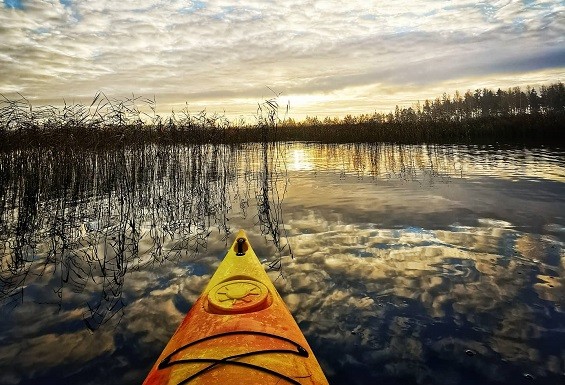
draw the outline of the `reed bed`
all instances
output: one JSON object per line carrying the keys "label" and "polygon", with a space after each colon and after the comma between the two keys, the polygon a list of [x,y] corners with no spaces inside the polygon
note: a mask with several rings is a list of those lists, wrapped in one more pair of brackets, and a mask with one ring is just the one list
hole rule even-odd
{"label": "reed bed", "polygon": [[66,104],[62,107],[46,106],[35,107],[24,97],[14,100],[3,97],[0,101],[0,150],[43,147],[109,148],[150,144],[186,144],[309,141],[328,143],[361,142],[388,142],[409,144],[422,143],[524,143],[528,142],[543,143],[563,142],[565,122],[565,88],[562,83],[544,89],[541,97],[532,100],[532,90],[527,94],[518,90],[494,94],[487,90],[464,96],[445,97],[432,102],[426,101],[423,107],[396,109],[395,113],[367,115],[319,120],[313,117],[297,123],[291,119],[280,118],[277,97],[266,100],[258,105],[257,114],[254,123],[231,122],[223,115],[202,111],[194,114],[185,109],[162,118],[156,111],[156,100],[132,96],[123,100],[113,99],[101,93],[97,94],[90,105]]}

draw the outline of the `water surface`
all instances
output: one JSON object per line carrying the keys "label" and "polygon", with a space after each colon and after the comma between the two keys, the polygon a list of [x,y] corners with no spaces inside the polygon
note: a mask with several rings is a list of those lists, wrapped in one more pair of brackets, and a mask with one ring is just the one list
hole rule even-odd
{"label": "water surface", "polygon": [[244,228],[310,343],[332,384],[514,384],[518,383],[553,384],[565,382],[565,152],[559,149],[450,146],[400,146],[381,144],[326,145],[301,143],[284,145],[198,146],[152,146],[126,150],[88,153],[65,150],[20,151],[0,155],[0,305],[0,384],[139,384],[221,260],[237,229]]}

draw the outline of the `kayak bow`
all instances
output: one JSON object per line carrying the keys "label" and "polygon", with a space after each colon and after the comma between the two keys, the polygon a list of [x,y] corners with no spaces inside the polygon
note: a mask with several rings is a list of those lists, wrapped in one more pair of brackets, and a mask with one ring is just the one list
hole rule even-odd
{"label": "kayak bow", "polygon": [[310,347],[291,314],[269,278],[250,245],[245,233],[242,229],[205,289],[172,337],[145,380],[143,385],[224,384],[266,385],[273,384],[320,385],[328,383]]}

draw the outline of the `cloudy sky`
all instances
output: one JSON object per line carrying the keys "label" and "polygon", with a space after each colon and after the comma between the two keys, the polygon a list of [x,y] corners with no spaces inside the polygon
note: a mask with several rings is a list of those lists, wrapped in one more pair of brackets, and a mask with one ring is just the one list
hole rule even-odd
{"label": "cloudy sky", "polygon": [[292,117],[317,116],[338,116],[391,110],[397,104],[409,106],[417,101],[460,90],[546,84],[565,80],[565,0],[473,1],[468,0],[379,2],[363,0],[333,1],[303,1],[147,0],[143,1],[77,0],[3,0],[0,10],[0,93],[11,98],[19,93],[38,104],[60,104],[62,100],[89,103],[98,90],[119,98],[132,94],[156,99],[161,111],[179,110],[186,106],[193,112],[202,110],[224,112],[230,117],[254,113],[258,102],[273,95],[270,89],[280,92],[280,104],[290,103]]}

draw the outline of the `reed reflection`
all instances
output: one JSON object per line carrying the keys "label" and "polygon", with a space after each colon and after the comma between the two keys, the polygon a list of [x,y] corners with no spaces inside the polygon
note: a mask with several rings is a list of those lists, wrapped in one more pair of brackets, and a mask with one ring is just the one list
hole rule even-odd
{"label": "reed reflection", "polygon": [[47,301],[62,306],[67,293],[89,294],[84,316],[85,325],[94,330],[113,317],[123,317],[124,302],[122,290],[127,272],[195,256],[207,247],[207,241],[211,231],[217,231],[225,241],[232,231],[229,221],[234,196],[242,197],[242,205],[249,205],[248,197],[255,197],[259,214],[256,219],[278,246],[281,242],[279,228],[282,223],[281,198],[272,189],[274,177],[283,178],[285,173],[277,165],[271,166],[270,154],[276,151],[266,144],[261,161],[267,164],[249,163],[245,176],[250,181],[257,180],[257,186],[241,185],[240,170],[233,166],[239,163],[241,150],[233,146],[150,146],[114,152],[26,151],[1,154],[2,190],[0,210],[2,247],[1,296],[3,309],[13,308],[24,301],[25,286],[39,277],[52,275],[58,282],[53,289],[57,297]]}

